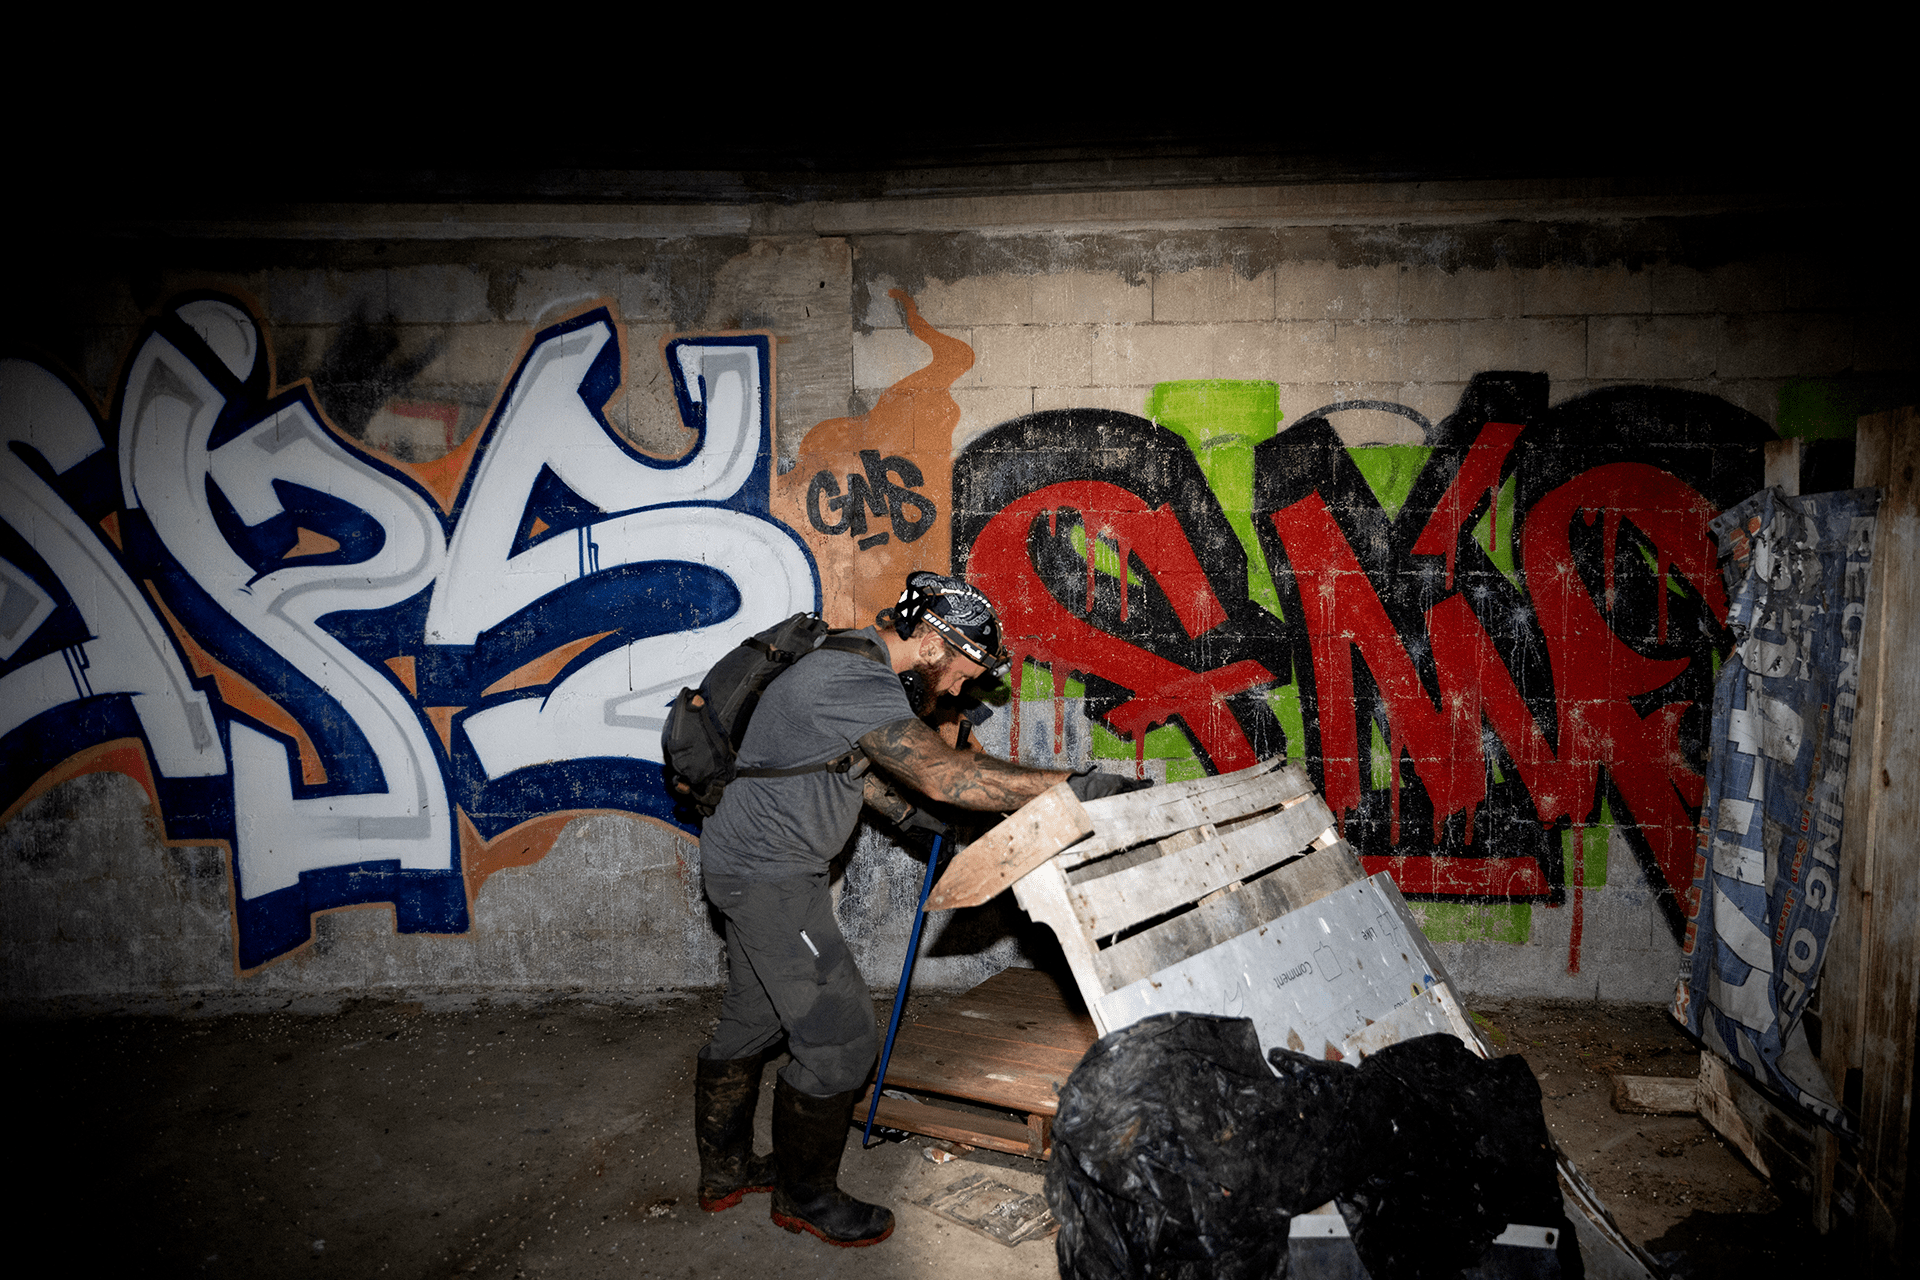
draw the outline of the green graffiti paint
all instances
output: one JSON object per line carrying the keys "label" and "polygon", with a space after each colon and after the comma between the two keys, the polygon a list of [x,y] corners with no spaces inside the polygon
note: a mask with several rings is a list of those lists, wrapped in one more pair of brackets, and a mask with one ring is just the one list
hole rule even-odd
{"label": "green graffiti paint", "polygon": [[[1688,594],[1679,577],[1670,569],[1667,574],[1666,585],[1669,592],[1677,597],[1686,598]],[[1659,568],[1657,558],[1650,547],[1643,542],[1638,544],[1639,553],[1652,572],[1659,573]]]}
{"label": "green graffiti paint", "polygon": [[[1019,697],[1024,701],[1053,700],[1056,695],[1051,667],[1026,660],[1022,665],[1020,680]],[[1068,698],[1079,698],[1085,695],[1084,681],[1069,676],[1065,683],[1064,696]]]}
{"label": "green graffiti paint", "polygon": [[1305,762],[1304,718],[1298,681],[1270,689],[1264,696],[1266,704],[1285,734],[1289,761]]}
{"label": "green graffiti paint", "polygon": [[1496,501],[1473,529],[1473,538],[1487,553],[1491,562],[1515,587],[1524,589],[1514,558],[1513,546],[1516,479],[1510,475],[1499,490]]}
{"label": "green graffiti paint", "polygon": [[1371,731],[1370,765],[1371,769],[1370,783],[1373,790],[1388,789],[1392,783],[1392,770],[1394,763],[1378,721],[1370,721]]}
{"label": "green graffiti paint", "polygon": [[1787,380],[1778,393],[1777,432],[1782,438],[1819,439],[1846,439],[1855,436],[1858,418],[1878,407],[1870,388],[1833,380],[1796,378]]}
{"label": "green graffiti paint", "polygon": [[1389,519],[1394,518],[1405,503],[1415,482],[1433,452],[1430,447],[1402,445],[1385,446],[1378,445],[1349,448],[1348,453],[1373,491],[1377,500]]}
{"label": "green graffiti paint", "polygon": [[[1118,578],[1122,570],[1117,547],[1111,540],[1096,538],[1094,544],[1094,559],[1096,572]],[[1077,555],[1084,559],[1087,551],[1087,536],[1084,524],[1074,524],[1069,535],[1070,541]],[[1127,580],[1132,586],[1144,585],[1139,575],[1128,568]]]}
{"label": "green graffiti paint", "polygon": [[[1208,772],[1183,728],[1169,723],[1147,731],[1143,758],[1165,761],[1165,780],[1171,782],[1191,780],[1208,776]],[[1136,756],[1134,744],[1096,722],[1091,727],[1091,756],[1096,759],[1134,760]]]}
{"label": "green graffiti paint", "polygon": [[1194,780],[1209,776],[1208,771],[1203,763],[1196,758],[1187,760],[1168,760],[1165,769],[1165,781],[1169,783]]}
{"label": "green graffiti paint", "polygon": [[1428,939],[1437,942],[1491,942],[1523,944],[1529,940],[1531,928],[1531,903],[1501,903],[1491,904],[1418,902],[1409,904]]}
{"label": "green graffiti paint", "polygon": [[1248,597],[1278,617],[1283,616],[1273,579],[1251,520],[1255,447],[1276,435],[1281,419],[1278,384],[1265,381],[1193,380],[1157,383],[1146,396],[1144,415],[1185,440],[1248,557]]}
{"label": "green graffiti paint", "polygon": [[[1598,818],[1581,829],[1582,868],[1582,887],[1589,889],[1603,888],[1607,883],[1609,843],[1614,823],[1609,802],[1603,797]],[[1570,868],[1573,861],[1573,832],[1571,828],[1562,833],[1563,863]]]}
{"label": "green graffiti paint", "polygon": [[[1172,760],[1195,758],[1194,746],[1183,728],[1172,723],[1148,729],[1143,758]],[[1091,725],[1091,753],[1097,759],[1133,759],[1136,755],[1135,744],[1130,740],[1122,738],[1103,725],[1096,722]]]}

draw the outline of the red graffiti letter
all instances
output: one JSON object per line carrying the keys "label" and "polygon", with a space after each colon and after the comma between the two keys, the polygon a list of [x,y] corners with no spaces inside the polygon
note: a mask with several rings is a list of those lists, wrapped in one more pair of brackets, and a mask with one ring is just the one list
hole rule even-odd
{"label": "red graffiti letter", "polygon": [[1218,770],[1229,771],[1255,764],[1253,749],[1223,700],[1229,695],[1273,681],[1271,671],[1249,659],[1208,671],[1194,672],[1097,629],[1059,604],[1033,567],[1027,543],[1036,518],[1066,508],[1080,512],[1087,531],[1090,563],[1099,534],[1118,540],[1123,593],[1129,553],[1140,557],[1190,636],[1199,636],[1227,619],[1175,513],[1167,505],[1151,511],[1138,496],[1118,486],[1091,480],[1050,485],[1019,500],[997,513],[975,540],[968,576],[996,602],[1017,667],[1023,656],[1054,665],[1058,681],[1067,669],[1097,675],[1134,691],[1134,696],[1106,717],[1115,729],[1139,740],[1150,726],[1180,717]]}
{"label": "red graffiti letter", "polygon": [[1528,512],[1522,532],[1522,564],[1548,646],[1556,697],[1560,755],[1581,794],[1590,796],[1598,767],[1607,767],[1673,889],[1684,894],[1692,879],[1693,825],[1684,806],[1701,804],[1704,780],[1687,765],[1677,743],[1678,721],[1690,703],[1668,703],[1642,718],[1629,700],[1660,688],[1685,671],[1689,659],[1656,660],[1639,655],[1613,631],[1574,566],[1570,533],[1575,516],[1604,519],[1604,595],[1611,601],[1618,528],[1624,516],[1654,544],[1661,636],[1664,640],[1666,581],[1669,565],[1684,573],[1719,619],[1725,619],[1727,603],[1706,523],[1715,510],[1702,495],[1668,472],[1637,462],[1599,466],[1548,493]]}

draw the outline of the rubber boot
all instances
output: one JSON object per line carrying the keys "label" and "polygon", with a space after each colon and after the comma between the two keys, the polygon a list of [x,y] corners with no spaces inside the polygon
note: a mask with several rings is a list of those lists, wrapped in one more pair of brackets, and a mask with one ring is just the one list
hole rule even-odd
{"label": "rubber boot", "polygon": [[860,1090],[823,1098],[804,1094],[781,1079],[776,1084],[773,1121],[774,1157],[779,1172],[770,1216],[773,1222],[792,1232],[808,1232],[838,1247],[864,1247],[887,1239],[894,1226],[893,1215],[886,1208],[861,1201],[838,1189],[837,1178],[852,1112]]}
{"label": "rubber boot", "polygon": [[764,1055],[758,1054],[730,1060],[696,1059],[695,1088],[695,1133],[700,1164],[699,1199],[700,1208],[714,1213],[740,1203],[746,1193],[772,1191],[776,1178],[772,1156],[756,1156],[752,1150],[753,1118],[758,1099]]}

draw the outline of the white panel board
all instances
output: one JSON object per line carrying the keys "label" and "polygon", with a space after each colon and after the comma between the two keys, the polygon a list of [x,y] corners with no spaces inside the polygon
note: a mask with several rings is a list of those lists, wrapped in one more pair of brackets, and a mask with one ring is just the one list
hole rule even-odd
{"label": "white panel board", "polygon": [[1345,1056],[1380,1047],[1385,1041],[1378,1033],[1350,1047],[1372,1024],[1403,1023],[1410,1035],[1448,1029],[1473,1044],[1472,1033],[1444,1013],[1456,1005],[1442,986],[1446,979],[1385,873],[1356,883],[1098,999],[1103,1024],[1114,1030],[1154,1014],[1182,1011],[1252,1019],[1263,1050],[1286,1046],[1320,1057],[1329,1044]]}

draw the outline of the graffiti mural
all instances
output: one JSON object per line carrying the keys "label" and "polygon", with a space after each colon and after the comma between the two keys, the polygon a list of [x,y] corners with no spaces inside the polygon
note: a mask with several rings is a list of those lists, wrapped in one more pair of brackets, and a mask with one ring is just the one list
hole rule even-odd
{"label": "graffiti mural", "polygon": [[[1031,715],[1033,672],[1048,672],[1057,709],[1073,686],[1095,726],[1095,753],[1185,757],[1195,771],[1226,772],[1278,751],[1306,760],[1368,871],[1389,870],[1406,893],[1431,899],[1569,904],[1574,908],[1571,966],[1578,967],[1580,904],[1594,826],[1617,826],[1638,858],[1677,938],[1683,925],[1715,667],[1727,644],[1725,598],[1706,521],[1760,486],[1765,424],[1711,395],[1651,388],[1611,388],[1552,405],[1544,374],[1480,374],[1438,425],[1399,405],[1332,404],[1282,431],[1272,383],[1162,383],[1148,400],[1153,419],[1107,410],[1057,410],[1010,421],[970,443],[954,464],[955,561],[999,602],[1029,687],[1010,710]],[[1330,419],[1353,409],[1399,413],[1423,427],[1423,445],[1348,449]]]}
{"label": "graffiti mural", "polygon": [[[1645,387],[1613,387],[1553,404],[1544,374],[1481,373],[1442,422],[1387,401],[1338,402],[1282,425],[1274,382],[1162,382],[1138,415],[1103,409],[1050,410],[999,424],[952,452],[961,412],[950,391],[974,355],[894,294],[930,358],[859,415],[813,425],[786,476],[773,475],[773,338],[761,332],[667,339],[660,353],[693,448],[670,461],[640,454],[607,421],[623,383],[622,325],[600,305],[530,335],[481,425],[441,458],[401,462],[342,433],[310,382],[276,383],[269,336],[237,299],[196,294],[147,324],[105,409],[53,369],[15,358],[0,372],[0,752],[6,816],[66,777],[117,768],[148,788],[171,841],[224,844],[231,852],[235,962],[246,972],[305,944],[315,912],[385,902],[402,932],[463,932],[475,890],[494,869],[537,861],[574,816],[613,809],[687,827],[660,785],[658,730],[672,696],[737,640],[802,608],[857,626],[892,599],[909,568],[951,568],[980,582],[1000,605],[1016,660],[1007,741],[1034,760],[1081,752],[1173,778],[1228,771],[1280,752],[1307,763],[1364,864],[1429,902],[1569,906],[1578,967],[1582,893],[1604,883],[1609,834],[1625,840],[1679,937],[1692,864],[1714,670],[1729,641],[1708,519],[1760,486],[1763,422],[1710,395]],[[1397,415],[1422,443],[1348,448],[1335,423],[1350,412]],[[453,443],[457,408],[395,401],[349,410],[430,420]]]}
{"label": "graffiti mural", "polygon": [[492,869],[541,857],[568,816],[603,807],[674,819],[659,779],[659,727],[673,693],[702,674],[715,651],[820,599],[811,555],[770,513],[772,341],[762,334],[670,339],[661,350],[695,447],[671,462],[645,457],[623,442],[603,417],[621,382],[621,332],[608,308],[596,308],[534,334],[485,425],[444,460],[410,467],[369,452],[331,426],[307,383],[277,388],[262,330],[233,298],[189,298],[146,326],[104,416],[76,386],[29,360],[0,364],[0,632],[0,755],[7,816],[52,783],[97,768],[123,769],[149,788],[173,841],[222,841],[231,849],[236,964],[250,970],[308,941],[313,912],[373,902],[391,903],[401,932],[463,931],[476,884]]}

